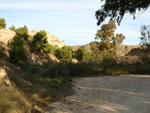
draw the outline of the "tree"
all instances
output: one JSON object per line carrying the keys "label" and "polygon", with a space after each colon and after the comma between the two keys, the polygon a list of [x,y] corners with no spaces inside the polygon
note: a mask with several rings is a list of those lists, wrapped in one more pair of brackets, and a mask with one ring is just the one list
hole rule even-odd
{"label": "tree", "polygon": [[84,48],[80,47],[77,51],[76,49],[75,55],[76,59],[80,61],[87,62],[89,61],[90,57],[90,53],[85,50]]}
{"label": "tree", "polygon": [[9,27],[10,30],[15,31],[16,31],[16,29],[14,25],[10,26],[12,27]]}
{"label": "tree", "polygon": [[148,25],[149,26],[144,25],[142,26],[141,27],[141,37],[139,37],[141,41],[140,44],[141,45],[150,45],[150,26]]}
{"label": "tree", "polygon": [[71,62],[72,61],[72,57],[73,51],[71,47],[69,46],[63,46],[65,47],[60,48],[55,51],[56,56],[63,62]]}
{"label": "tree", "polygon": [[44,31],[40,31],[39,33],[38,31],[36,35],[34,35],[33,40],[30,47],[31,47],[31,50],[32,52],[39,51],[44,48],[45,48],[46,44],[48,43],[47,40],[48,36],[47,38],[47,33]]}
{"label": "tree", "polygon": [[[135,15],[137,10],[140,11],[145,11],[150,5],[150,0],[105,0],[105,1],[104,5],[102,5],[101,9],[100,9],[96,11],[95,15],[97,19],[98,20],[97,25],[99,25],[108,17],[112,18],[110,19],[115,19],[119,25],[121,22],[121,21],[123,18],[125,14],[125,13],[129,13],[134,16],[133,17],[135,20]],[[100,0],[103,1],[104,1],[104,0]]]}
{"label": "tree", "polygon": [[0,18],[0,28],[6,28],[5,18],[4,20],[4,18]]}
{"label": "tree", "polygon": [[106,50],[107,50],[114,47],[116,44],[121,44],[125,38],[126,37],[122,34],[116,34],[116,35],[115,37],[114,33],[116,29],[116,27],[115,20],[110,20],[108,24],[106,24],[102,25],[100,30],[97,31],[96,38],[94,38],[100,40],[100,43],[99,41],[98,46],[99,50],[103,51]]}
{"label": "tree", "polygon": [[23,26],[25,27],[21,27],[15,30],[16,31],[16,35],[19,36],[23,37],[26,41],[27,40],[29,36],[28,34],[28,30],[27,26]]}
{"label": "tree", "polygon": [[16,35],[12,40],[12,41],[8,43],[9,48],[10,46],[9,54],[9,58],[10,62],[15,64],[22,63],[27,61],[27,54],[28,56],[27,51],[25,48],[25,41],[23,37],[22,36],[18,36]]}

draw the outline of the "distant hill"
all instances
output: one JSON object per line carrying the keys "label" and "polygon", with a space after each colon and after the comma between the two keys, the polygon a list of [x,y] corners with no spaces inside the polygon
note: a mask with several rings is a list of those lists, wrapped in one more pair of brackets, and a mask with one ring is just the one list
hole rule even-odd
{"label": "distant hill", "polygon": [[[116,56],[115,56],[118,62],[125,62],[132,63],[141,62],[141,58],[140,57],[144,55],[145,55],[145,54],[142,47],[138,45],[117,45],[117,47]],[[72,46],[73,51],[75,51],[79,48],[81,47],[84,48],[89,52],[91,52],[90,45],[91,44],[87,44],[83,45],[78,45]]]}
{"label": "distant hill", "polygon": [[81,47],[84,48],[89,52],[91,52],[90,45],[91,44],[87,44],[83,45],[77,45],[71,46],[73,50],[74,51],[75,51]]}
{"label": "distant hill", "polygon": [[[117,45],[117,55],[120,56],[125,56],[126,54],[126,57],[131,50],[133,51],[133,49],[134,49],[142,47],[139,45]],[[91,52],[90,45],[91,44],[86,44],[84,45],[76,45],[72,46],[73,51],[75,51],[81,47],[84,48],[89,52]]]}

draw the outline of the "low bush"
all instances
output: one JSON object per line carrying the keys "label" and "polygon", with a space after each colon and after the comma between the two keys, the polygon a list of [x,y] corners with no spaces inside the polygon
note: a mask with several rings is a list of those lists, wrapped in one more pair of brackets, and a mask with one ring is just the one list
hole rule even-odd
{"label": "low bush", "polygon": [[103,61],[103,66],[107,66],[111,65],[116,64],[116,60],[111,56],[105,56],[104,58],[103,56],[103,60],[102,63]]}
{"label": "low bush", "polygon": [[5,55],[4,50],[5,52],[5,47],[0,46],[0,58],[4,57]]}
{"label": "low bush", "polygon": [[61,77],[59,76],[68,77],[69,75],[69,70],[67,65],[62,63],[58,63],[60,64],[55,64],[49,67],[43,74],[45,76],[52,78]]}
{"label": "low bush", "polygon": [[111,65],[104,68],[104,72],[103,73],[107,75],[113,75],[128,74],[150,74],[150,65],[148,64],[113,64],[115,65]]}
{"label": "low bush", "polygon": [[61,64],[56,64],[52,66],[49,67],[43,74],[44,76],[53,78],[58,77],[74,77],[87,76],[92,75],[101,74],[102,70],[101,66],[97,64],[87,63],[76,63],[78,64],[66,63],[67,64],[59,63]]}
{"label": "low bush", "polygon": [[150,63],[150,55],[146,55],[142,56],[142,62],[146,64]]}

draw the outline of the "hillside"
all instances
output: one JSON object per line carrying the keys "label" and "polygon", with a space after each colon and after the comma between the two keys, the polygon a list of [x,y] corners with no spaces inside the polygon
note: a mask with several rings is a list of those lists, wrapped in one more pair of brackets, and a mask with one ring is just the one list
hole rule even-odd
{"label": "hillside", "polygon": [[[0,29],[0,45],[2,45],[2,46],[7,44],[8,41],[14,37],[16,33],[13,31],[6,29]],[[56,45],[61,48],[61,47],[65,46],[64,40],[63,42],[59,37],[58,39],[58,37],[53,35],[49,33],[47,33],[48,41],[50,44],[55,45]],[[33,36],[39,31],[33,30],[31,31],[29,31],[29,35]]]}
{"label": "hillside", "polygon": [[[141,62],[141,61],[140,57],[144,55],[145,54],[142,47],[138,45],[117,45],[116,58],[118,62],[127,62],[133,64],[131,63]],[[73,51],[75,51],[79,48],[81,47],[84,48],[89,52],[91,52],[90,45],[91,44],[87,44],[83,45],[78,45],[72,46]]]}
{"label": "hillside", "polygon": [[[141,46],[137,45],[117,45],[117,55],[121,56],[125,56],[131,51],[135,49],[135,50],[139,48],[141,48]],[[73,51],[75,51],[79,48],[81,47],[84,48],[89,52],[91,52],[90,45],[91,44],[87,44],[83,45],[76,45],[72,46]]]}
{"label": "hillside", "polygon": [[[43,63],[54,62],[54,63],[58,63],[60,61],[56,58],[57,57],[52,54],[45,53],[42,51],[34,53],[31,53],[30,50],[30,42],[27,42],[26,47],[26,48],[28,52],[28,57],[30,62],[34,64],[38,64],[43,65]],[[8,57],[8,50],[7,45],[8,41],[12,39],[15,35],[16,33],[13,31],[6,29],[0,29],[0,46],[2,46],[6,47],[6,51],[5,51]],[[47,33],[48,40],[48,44],[49,43],[52,45],[56,45],[60,48],[66,45],[65,44],[60,38],[59,38],[49,33]],[[29,31],[29,35],[33,36],[39,31],[33,30],[31,31]]]}

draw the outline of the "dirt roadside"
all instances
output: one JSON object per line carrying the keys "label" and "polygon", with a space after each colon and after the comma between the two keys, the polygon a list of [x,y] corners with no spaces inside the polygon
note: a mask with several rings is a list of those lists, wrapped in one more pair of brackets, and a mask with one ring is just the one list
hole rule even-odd
{"label": "dirt roadside", "polygon": [[61,101],[53,103],[53,109],[52,109],[46,112],[49,113],[150,113],[150,75],[132,75],[128,76],[115,76],[95,77],[75,78],[73,81],[73,86],[74,94],[66,98],[66,101]]}

